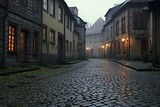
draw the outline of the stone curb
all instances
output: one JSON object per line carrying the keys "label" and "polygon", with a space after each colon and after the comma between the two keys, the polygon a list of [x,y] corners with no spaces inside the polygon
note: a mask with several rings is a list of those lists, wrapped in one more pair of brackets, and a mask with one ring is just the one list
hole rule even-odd
{"label": "stone curb", "polygon": [[160,71],[160,69],[153,68],[149,69],[151,68],[136,68],[122,63],[116,60],[109,60],[117,63],[118,63],[126,67],[133,69],[137,71]]}
{"label": "stone curb", "polygon": [[41,68],[28,68],[24,69],[16,70],[12,71],[0,72],[0,76],[8,76],[8,75],[20,73],[25,72],[32,71],[40,69]]}

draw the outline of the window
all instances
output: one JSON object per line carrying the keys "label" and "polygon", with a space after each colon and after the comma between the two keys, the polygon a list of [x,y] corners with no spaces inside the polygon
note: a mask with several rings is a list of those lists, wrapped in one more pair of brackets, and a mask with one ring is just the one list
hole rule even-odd
{"label": "window", "polygon": [[42,40],[46,41],[47,39],[47,26],[45,26],[44,25],[43,30]]}
{"label": "window", "polygon": [[69,16],[67,14],[67,28],[69,28]]}
{"label": "window", "polygon": [[62,7],[59,6],[59,10],[58,14],[59,12],[58,20],[61,22],[63,22],[63,11]]}
{"label": "window", "polygon": [[55,0],[50,0],[50,14],[53,16],[55,16]]}
{"label": "window", "polygon": [[33,55],[38,55],[38,34],[34,33],[33,38]]}
{"label": "window", "polygon": [[55,44],[55,30],[51,29],[50,32],[50,43]]}
{"label": "window", "polygon": [[113,38],[113,26],[111,26],[110,31],[111,38]]}
{"label": "window", "polygon": [[109,29],[107,29],[107,40],[109,40]]}
{"label": "window", "polygon": [[122,34],[125,33],[125,17],[123,17],[121,21],[121,32]]}
{"label": "window", "polygon": [[43,9],[47,11],[48,9],[48,0],[43,0]]}
{"label": "window", "polygon": [[116,24],[116,36],[120,35],[119,34],[119,21],[117,21]]}
{"label": "window", "polygon": [[146,29],[147,25],[147,19],[146,14],[139,13],[135,13],[134,15],[134,19],[133,24],[134,29]]}
{"label": "window", "polygon": [[16,49],[15,42],[15,27],[11,25],[8,27],[8,52],[11,53],[15,52],[15,47]]}

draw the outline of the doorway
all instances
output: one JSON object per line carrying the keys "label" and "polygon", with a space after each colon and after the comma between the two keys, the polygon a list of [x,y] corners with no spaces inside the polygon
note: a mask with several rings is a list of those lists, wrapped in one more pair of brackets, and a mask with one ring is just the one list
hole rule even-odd
{"label": "doorway", "polygon": [[19,55],[18,56],[19,62],[25,62],[26,46],[26,33],[22,31],[21,30],[20,37],[20,44]]}
{"label": "doorway", "polygon": [[141,40],[141,55],[143,55],[147,52],[148,48],[148,40]]}
{"label": "doorway", "polygon": [[64,47],[63,44],[64,46],[63,38],[59,33],[58,38],[58,59],[60,60],[64,59]]}

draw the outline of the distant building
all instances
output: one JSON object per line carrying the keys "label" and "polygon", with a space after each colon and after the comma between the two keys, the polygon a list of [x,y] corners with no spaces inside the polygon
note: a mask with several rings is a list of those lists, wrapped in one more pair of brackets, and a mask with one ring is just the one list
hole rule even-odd
{"label": "distant building", "polygon": [[[76,54],[77,52],[77,58],[80,59],[86,59],[86,51],[85,53],[86,46],[85,48],[86,41],[85,43],[86,35],[86,25],[87,23],[82,20],[78,15],[78,11],[77,7],[70,7],[70,9],[72,13],[73,14],[75,19],[77,19],[75,21],[74,32],[75,36],[74,34],[74,41],[75,43],[74,48],[78,48],[75,50],[77,50]],[[78,35],[78,43],[76,43],[77,40],[76,39]]]}
{"label": "distant building", "polygon": [[123,59],[138,60],[142,60],[143,56],[147,53],[148,50],[151,46],[151,41],[150,36],[148,31],[147,18],[149,18],[149,14],[147,12],[143,11],[143,7],[148,0],[127,0],[124,2],[114,7],[109,9],[105,16],[106,20],[105,19],[105,24],[102,31],[103,31],[103,44],[105,47],[105,56],[109,58]]}
{"label": "distant building", "polygon": [[21,63],[36,63],[40,62],[41,48],[41,36],[42,16],[42,0],[35,0],[31,2],[26,0],[0,0],[0,66],[8,66],[15,65]]}
{"label": "distant building", "polygon": [[86,30],[86,53],[87,57],[92,57],[99,58],[104,56],[104,49],[102,47],[102,34],[101,30],[102,30],[104,24],[104,20],[101,18],[99,18],[91,27]]}

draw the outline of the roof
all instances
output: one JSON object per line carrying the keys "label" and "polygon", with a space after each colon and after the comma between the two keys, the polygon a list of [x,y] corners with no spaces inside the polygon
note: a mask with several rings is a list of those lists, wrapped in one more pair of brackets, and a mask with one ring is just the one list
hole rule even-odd
{"label": "roof", "polygon": [[101,17],[91,26],[91,27],[86,30],[86,35],[95,34],[101,33],[102,27],[103,29],[104,21]]}
{"label": "roof", "polygon": [[120,4],[109,9],[105,15],[106,18],[107,16],[107,19],[105,23],[108,23],[112,18],[115,13],[120,9],[123,4],[122,2],[121,4]]}
{"label": "roof", "polygon": [[127,0],[122,3],[116,6],[109,9],[105,15],[105,17],[109,18],[108,19],[106,23],[108,23],[112,18],[112,17],[124,8],[129,4],[138,3],[144,3],[148,1],[152,1],[150,0]]}

